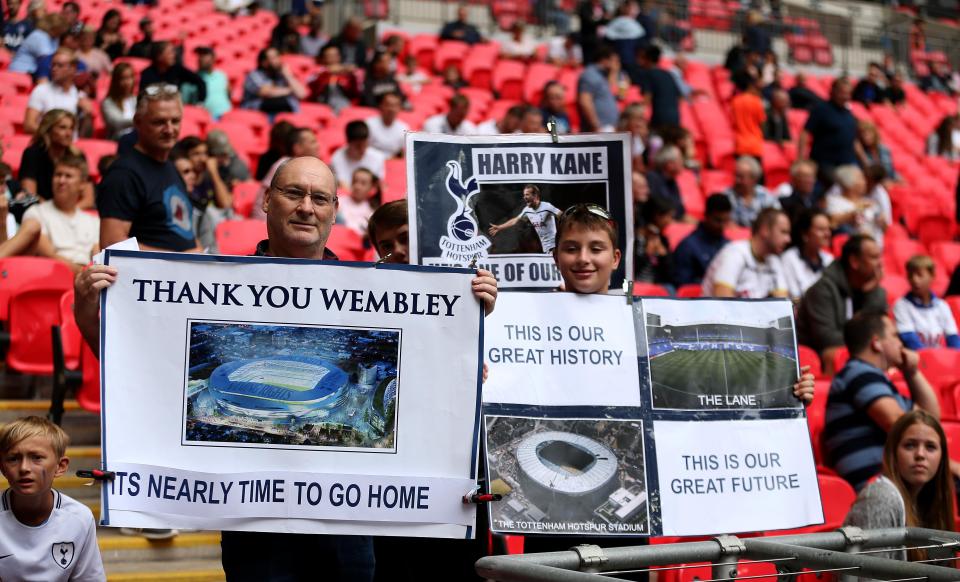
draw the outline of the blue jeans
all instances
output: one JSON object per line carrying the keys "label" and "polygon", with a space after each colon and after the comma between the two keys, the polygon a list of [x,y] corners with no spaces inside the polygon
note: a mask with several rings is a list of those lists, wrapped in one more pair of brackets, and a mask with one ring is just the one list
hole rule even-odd
{"label": "blue jeans", "polygon": [[360,582],[373,582],[375,563],[372,538],[368,536],[318,535],[223,531],[222,536],[222,563],[228,582],[299,582],[303,581]]}

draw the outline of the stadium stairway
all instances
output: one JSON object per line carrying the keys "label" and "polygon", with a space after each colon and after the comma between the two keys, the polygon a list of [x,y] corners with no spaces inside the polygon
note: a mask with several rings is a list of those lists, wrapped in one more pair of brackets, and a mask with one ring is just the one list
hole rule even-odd
{"label": "stadium stairway", "polygon": [[[182,532],[173,539],[152,541],[139,536],[121,534],[118,529],[99,527],[97,534],[100,549],[109,582],[173,581],[180,582],[208,582],[225,580],[220,561],[220,532]],[[72,460],[67,474],[55,481],[54,487],[91,508],[95,516],[99,518],[100,504],[99,491],[90,480],[76,477],[76,470],[98,467],[100,458],[99,435],[99,417],[81,409],[75,400],[66,400],[62,426],[72,439],[66,455]],[[45,416],[49,408],[49,382],[42,378],[30,380],[28,389],[26,379],[0,372],[0,425],[27,415]],[[7,481],[0,476],[0,492],[8,486]]]}

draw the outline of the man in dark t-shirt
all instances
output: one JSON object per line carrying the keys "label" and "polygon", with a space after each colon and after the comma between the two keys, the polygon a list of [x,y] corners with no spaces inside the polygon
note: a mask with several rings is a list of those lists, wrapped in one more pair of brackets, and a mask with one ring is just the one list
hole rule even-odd
{"label": "man in dark t-shirt", "polygon": [[100,246],[104,248],[132,236],[136,237],[142,249],[162,250],[179,252],[200,250],[194,232],[192,216],[193,209],[181,178],[168,157],[178,138],[183,109],[178,92],[162,85],[150,85],[141,92],[134,119],[138,140],[132,151],[118,159],[110,168],[97,192],[97,206],[101,217]]}
{"label": "man in dark t-shirt", "polygon": [[[830,99],[815,106],[811,111],[807,121],[799,137],[798,148],[798,157],[802,159],[808,157],[818,164],[819,172],[818,179],[825,184],[832,183],[834,170],[839,166],[858,163],[854,145],[857,137],[857,120],[848,108],[851,97],[851,89],[849,81],[844,78],[837,78],[831,88]],[[809,144],[809,157],[806,149]]]}
{"label": "man in dark t-shirt", "polygon": [[628,71],[632,82],[640,88],[651,108],[650,127],[656,130],[664,126],[680,126],[679,102],[682,95],[673,76],[668,72],[658,67],[662,51],[657,45],[649,45],[637,51],[637,64]]}

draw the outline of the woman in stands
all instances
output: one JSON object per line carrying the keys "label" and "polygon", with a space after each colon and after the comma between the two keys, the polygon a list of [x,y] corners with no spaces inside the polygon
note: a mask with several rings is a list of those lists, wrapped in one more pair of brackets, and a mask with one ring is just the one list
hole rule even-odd
{"label": "woman in stands", "polygon": [[830,219],[833,231],[849,234],[862,233],[872,236],[882,247],[884,233],[888,225],[885,220],[883,210],[875,199],[868,197],[867,182],[863,172],[856,165],[845,165],[837,168],[835,172],[836,185],[826,193],[826,211]]}
{"label": "woman in stands", "polygon": [[[61,109],[52,109],[42,116],[37,131],[30,145],[23,152],[19,169],[19,180],[24,191],[48,201],[52,196],[52,184],[55,161],[68,152],[79,153],[73,144],[76,121],[74,114]],[[89,201],[81,200],[81,208],[86,208]]]}
{"label": "woman in stands", "polygon": [[929,138],[927,144],[927,154],[930,155],[940,156],[952,161],[956,161],[960,160],[960,114],[946,115],[937,127],[935,131]]}
{"label": "woman in stands", "polygon": [[95,41],[95,45],[105,52],[113,60],[123,56],[125,52],[125,42],[120,31],[121,21],[121,13],[115,9],[110,9],[103,16],[100,27],[97,31]]}
{"label": "woman in stands", "polygon": [[[892,427],[888,434],[884,450],[882,474],[861,491],[846,518],[845,524],[865,528],[921,527],[949,531],[955,531],[954,518],[955,493],[944,430],[936,418],[926,411],[918,409],[904,414]],[[890,553],[889,557],[914,561],[928,558],[926,550],[897,550]]]}
{"label": "woman in stands", "polygon": [[876,126],[868,121],[860,120],[858,124],[858,140],[860,147],[857,151],[861,166],[865,169],[875,164],[881,165],[885,171],[888,180],[897,182],[901,180],[895,169],[890,150],[881,142],[879,133]]}
{"label": "woman in stands", "polygon": [[107,95],[101,103],[101,112],[106,126],[107,132],[111,139],[117,140],[133,130],[133,119],[136,107],[136,74],[133,68],[129,63],[121,62],[113,70]]}
{"label": "woman in stands", "polygon": [[367,226],[369,218],[380,205],[381,196],[380,189],[380,182],[376,175],[366,168],[358,168],[353,173],[349,196],[340,196],[336,222],[341,224],[363,236],[367,233]]}
{"label": "woman in stands", "polygon": [[645,114],[645,106],[640,103],[631,103],[625,107],[620,117],[617,127],[618,131],[630,132],[630,145],[632,164],[632,170],[642,172],[646,170],[646,165],[644,161],[644,153],[647,149],[650,139],[650,133],[648,124]]}

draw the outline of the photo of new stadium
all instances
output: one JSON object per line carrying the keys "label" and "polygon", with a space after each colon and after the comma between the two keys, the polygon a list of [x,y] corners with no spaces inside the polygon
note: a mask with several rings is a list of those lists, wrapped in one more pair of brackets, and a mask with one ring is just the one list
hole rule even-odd
{"label": "photo of new stadium", "polygon": [[788,301],[742,301],[643,299],[653,407],[690,410],[709,409],[791,408],[802,406],[792,394],[792,387],[799,375],[791,305]]}
{"label": "photo of new stadium", "polygon": [[400,330],[302,326],[190,320],[188,369],[186,373],[183,444],[254,447],[365,449],[381,452],[395,451],[396,409],[398,395]]}
{"label": "photo of new stadium", "polygon": [[485,422],[487,437],[487,458],[491,492],[501,494],[503,499],[491,503],[491,527],[497,532],[596,535],[626,534],[641,535],[650,533],[644,458],[642,422],[637,420],[585,419],[549,419],[487,415]]}

